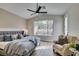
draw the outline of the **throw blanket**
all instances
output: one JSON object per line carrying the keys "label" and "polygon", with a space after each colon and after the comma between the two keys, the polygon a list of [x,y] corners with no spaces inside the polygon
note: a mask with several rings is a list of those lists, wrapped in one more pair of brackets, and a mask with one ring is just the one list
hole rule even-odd
{"label": "throw blanket", "polygon": [[37,45],[37,42],[36,37],[30,36],[25,38],[24,38],[20,40],[16,40],[11,42],[12,43],[8,43],[5,47],[4,50],[6,53],[6,54],[12,56],[10,55],[15,56],[21,56],[28,55],[32,49],[33,50]]}

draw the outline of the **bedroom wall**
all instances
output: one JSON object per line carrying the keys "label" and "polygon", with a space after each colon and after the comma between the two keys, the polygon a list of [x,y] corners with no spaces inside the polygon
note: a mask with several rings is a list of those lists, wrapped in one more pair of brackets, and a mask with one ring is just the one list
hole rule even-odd
{"label": "bedroom wall", "polygon": [[[16,29],[14,30],[19,29],[25,29],[26,27],[26,20],[18,16],[6,11],[7,10],[4,10],[0,8],[0,31],[2,27],[4,30],[8,29]],[[5,28],[6,29],[4,29],[4,28]]]}
{"label": "bedroom wall", "polygon": [[34,30],[33,22],[36,20],[42,20],[46,19],[47,20],[52,19],[54,22],[54,31],[52,36],[37,36],[41,38],[41,40],[48,41],[52,41],[57,39],[58,35],[65,33],[64,32],[63,28],[64,26],[63,27],[64,20],[63,16],[58,16],[46,15],[40,15],[38,16],[37,16],[28,20],[27,23],[28,21],[27,29],[28,27],[28,34],[33,35],[34,35],[33,32],[34,32],[33,28]]}
{"label": "bedroom wall", "polygon": [[67,16],[68,16],[68,34],[71,35],[79,36],[79,4],[73,4],[71,8],[64,14]]}

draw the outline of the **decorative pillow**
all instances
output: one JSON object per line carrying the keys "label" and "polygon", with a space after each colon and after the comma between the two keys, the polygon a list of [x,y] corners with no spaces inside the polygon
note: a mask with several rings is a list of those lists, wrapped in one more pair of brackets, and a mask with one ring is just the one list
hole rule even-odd
{"label": "decorative pillow", "polygon": [[68,42],[67,36],[61,35],[58,37],[58,44],[63,45],[63,44],[67,44]]}
{"label": "decorative pillow", "polygon": [[12,41],[13,40],[11,35],[4,35],[3,40],[4,41]]}
{"label": "decorative pillow", "polygon": [[68,42],[67,36],[65,36],[63,42],[63,44],[67,44]]}
{"label": "decorative pillow", "polygon": [[18,34],[22,37],[21,38],[25,37],[21,34]]}
{"label": "decorative pillow", "polygon": [[76,48],[76,44],[74,43],[70,43],[69,46],[71,48]]}
{"label": "decorative pillow", "polygon": [[21,38],[25,37],[21,34],[15,34],[13,35],[12,36],[13,40],[19,39],[23,39]]}
{"label": "decorative pillow", "polygon": [[12,35],[12,39],[15,40],[17,39],[17,34],[13,34],[15,35]]}
{"label": "decorative pillow", "polygon": [[70,40],[71,40],[70,43],[70,47],[72,48],[76,48],[76,41],[77,37],[73,36],[72,37]]}
{"label": "decorative pillow", "polygon": [[17,39],[21,39],[22,37],[19,33],[16,38]]}
{"label": "decorative pillow", "polygon": [[0,35],[0,42],[3,41],[3,35]]}

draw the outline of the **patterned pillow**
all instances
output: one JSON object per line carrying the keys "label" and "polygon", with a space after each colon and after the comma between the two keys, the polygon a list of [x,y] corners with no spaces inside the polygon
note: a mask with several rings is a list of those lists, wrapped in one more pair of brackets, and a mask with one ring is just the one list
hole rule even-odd
{"label": "patterned pillow", "polygon": [[20,34],[18,34],[16,38],[17,39],[22,39],[24,37]]}
{"label": "patterned pillow", "polygon": [[11,35],[4,35],[3,40],[4,41],[12,41],[13,40]]}
{"label": "patterned pillow", "polygon": [[58,44],[63,45],[63,44],[67,44],[68,42],[67,36],[61,35],[60,35],[58,39]]}

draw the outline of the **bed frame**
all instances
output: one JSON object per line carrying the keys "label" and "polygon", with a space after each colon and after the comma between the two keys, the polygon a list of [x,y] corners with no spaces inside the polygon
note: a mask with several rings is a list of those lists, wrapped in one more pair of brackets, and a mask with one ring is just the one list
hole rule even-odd
{"label": "bed frame", "polygon": [[8,35],[8,34],[12,35],[17,34],[22,34],[23,36],[24,32],[25,31],[0,31],[0,35]]}

